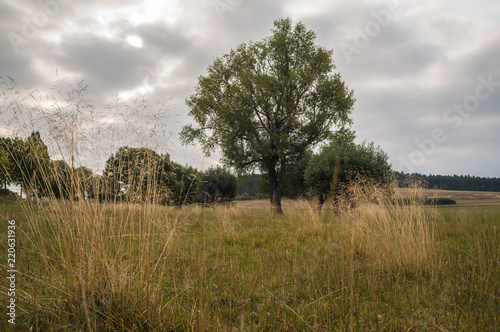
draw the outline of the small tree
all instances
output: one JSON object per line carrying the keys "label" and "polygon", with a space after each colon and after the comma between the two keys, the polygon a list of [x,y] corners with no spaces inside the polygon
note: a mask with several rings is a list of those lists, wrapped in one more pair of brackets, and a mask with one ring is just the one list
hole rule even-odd
{"label": "small tree", "polygon": [[28,198],[32,196],[38,197],[46,195],[50,193],[51,187],[50,179],[52,172],[51,168],[52,164],[50,158],[47,147],[42,140],[39,132],[33,132],[30,136],[25,139],[18,138],[4,139],[3,144],[8,156],[10,167],[9,173],[10,183],[19,185],[25,192]]}
{"label": "small tree", "polygon": [[163,202],[167,199],[168,193],[168,185],[171,181],[172,169],[168,155],[164,156],[148,148],[139,148],[121,147],[107,160],[105,169],[103,175],[106,193],[113,199],[126,195],[128,200],[136,202],[144,202],[148,201]]}
{"label": "small tree", "polygon": [[211,203],[216,202],[224,202],[229,201],[235,198],[237,190],[237,178],[227,170],[220,167],[210,168],[204,172],[202,182],[202,192],[206,197],[206,201]]}
{"label": "small tree", "polygon": [[171,162],[171,167],[174,167],[172,173],[174,177],[170,179],[169,185],[170,191],[169,203],[181,207],[182,205],[194,202],[200,194],[201,177],[202,177],[201,173],[195,168],[187,165],[183,166],[175,162]]}
{"label": "small tree", "polygon": [[323,148],[319,154],[315,154],[310,160],[305,172],[305,179],[306,183],[311,190],[318,198],[320,207],[324,204],[327,199],[331,198],[335,201],[339,196],[345,193],[344,189],[360,176],[371,180],[380,186],[389,188],[392,182],[393,177],[387,154],[373,143],[363,143],[358,145],[352,142],[335,143]]}
{"label": "small tree", "polygon": [[168,154],[162,155],[149,148],[140,148],[120,147],[117,152],[108,158],[101,182],[101,189],[105,199],[124,199],[136,202],[151,202],[181,206],[194,200],[200,181],[197,170],[189,166],[184,167],[171,161]]}
{"label": "small tree", "polygon": [[12,162],[9,157],[9,154],[7,148],[8,143],[10,139],[4,138],[0,138],[0,184],[3,189],[7,190],[7,185],[11,183],[12,167]]}
{"label": "small tree", "polygon": [[281,202],[288,166],[302,159],[307,150],[319,143],[332,138],[335,134],[334,127],[342,134],[351,123],[350,114],[354,103],[353,92],[348,89],[338,73],[332,73],[335,67],[332,58],[333,52],[315,45],[315,33],[300,22],[294,27],[290,19],[280,19],[274,22],[273,35],[261,41],[242,44],[221,58],[216,59],[208,69],[208,75],[200,77],[195,93],[186,101],[191,115],[200,127],[185,126],[180,135],[185,144],[199,141],[207,155],[217,146],[221,148],[224,163],[243,173],[258,168],[268,176],[270,200],[276,211],[281,213]]}

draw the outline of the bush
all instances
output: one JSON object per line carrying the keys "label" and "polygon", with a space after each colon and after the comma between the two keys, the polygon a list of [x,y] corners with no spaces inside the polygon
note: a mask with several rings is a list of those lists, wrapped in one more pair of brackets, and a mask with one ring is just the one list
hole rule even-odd
{"label": "bush", "polygon": [[419,199],[417,198],[401,197],[399,198],[394,198],[392,201],[394,205],[408,205],[416,203],[427,205],[452,205],[456,204],[456,201],[452,199],[448,198],[421,198]]}
{"label": "bush", "polygon": [[439,197],[437,198],[426,198],[425,203],[427,205],[452,205],[456,204],[456,201],[452,199],[448,198]]}
{"label": "bush", "polygon": [[256,198],[251,196],[247,193],[247,192],[243,192],[243,193],[236,196],[236,200],[252,200]]}
{"label": "bush", "polygon": [[8,189],[6,189],[0,188],[0,196],[2,196],[15,197],[17,194]]}

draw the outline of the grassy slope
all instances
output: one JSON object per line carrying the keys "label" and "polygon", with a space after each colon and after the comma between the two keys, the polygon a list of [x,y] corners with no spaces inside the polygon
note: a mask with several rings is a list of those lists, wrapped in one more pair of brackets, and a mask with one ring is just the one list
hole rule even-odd
{"label": "grassy slope", "polygon": [[[22,206],[0,200],[2,223],[2,265],[6,264],[6,219],[18,219],[18,269],[21,273],[17,285],[19,305],[17,323],[20,331],[30,327],[41,330],[189,330],[229,330],[242,328],[246,330],[345,330],[439,330],[500,330],[500,243],[498,230],[500,226],[500,207],[470,208],[440,208],[402,207],[391,209],[369,206],[339,218],[325,210],[321,215],[310,209],[288,211],[282,216],[276,216],[267,210],[244,210],[232,208],[203,209],[194,207],[181,210],[164,207],[136,205],[115,205],[44,203],[34,207]],[[6,282],[2,282],[0,317],[6,317]]]}

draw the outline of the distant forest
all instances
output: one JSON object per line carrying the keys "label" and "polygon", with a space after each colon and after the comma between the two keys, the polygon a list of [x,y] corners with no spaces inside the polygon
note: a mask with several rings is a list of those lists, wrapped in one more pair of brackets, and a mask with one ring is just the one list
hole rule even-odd
{"label": "distant forest", "polygon": [[399,172],[395,172],[396,179],[400,187],[406,187],[412,180],[421,180],[425,188],[434,189],[452,190],[473,191],[485,191],[500,192],[500,178],[493,178],[479,177],[467,175],[455,175],[451,176],[435,175],[426,175],[415,173],[410,174]]}
{"label": "distant forest", "polygon": [[[493,178],[479,177],[467,175],[425,175],[417,173],[412,173],[394,172],[399,187],[406,187],[411,183],[417,182],[425,188],[434,189],[450,190],[473,191],[485,191],[500,192],[500,178]],[[238,178],[237,199],[244,199],[267,198],[268,196],[266,189],[260,179],[261,174],[255,174],[248,176]]]}

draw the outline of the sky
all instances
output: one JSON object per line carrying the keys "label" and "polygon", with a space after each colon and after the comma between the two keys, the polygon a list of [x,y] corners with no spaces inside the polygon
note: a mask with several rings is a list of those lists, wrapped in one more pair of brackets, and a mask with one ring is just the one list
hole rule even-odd
{"label": "sky", "polygon": [[[213,61],[243,43],[258,41],[270,35],[274,20],[289,17],[315,31],[317,44],[332,50],[337,72],[354,92],[356,101],[352,115],[357,142],[372,141],[386,152],[394,170],[430,174],[500,177],[500,2],[496,0],[444,0],[338,1],[188,0],[104,1],[51,0],[29,1],[3,0],[0,6],[0,136],[23,135],[27,130],[39,129],[44,139],[54,142],[50,147],[53,158],[66,158],[70,148],[60,137],[78,137],[83,162],[92,160],[97,166],[120,146],[150,145],[162,153],[168,152],[174,161],[203,169],[217,164],[220,157],[218,151],[206,157],[199,146],[183,146],[178,139],[182,126],[193,122],[184,100],[194,93],[200,75],[205,75]],[[55,109],[78,110],[56,113]]]}

